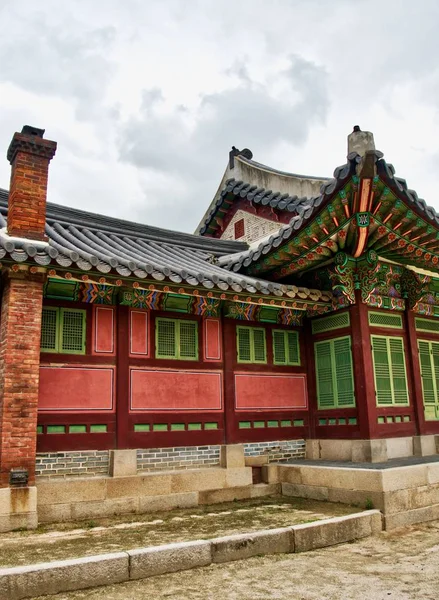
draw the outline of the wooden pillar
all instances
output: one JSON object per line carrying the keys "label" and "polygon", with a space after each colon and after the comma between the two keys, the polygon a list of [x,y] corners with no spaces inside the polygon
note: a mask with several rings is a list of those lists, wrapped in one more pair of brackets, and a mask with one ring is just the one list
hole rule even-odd
{"label": "wooden pillar", "polygon": [[125,449],[129,447],[129,422],[128,418],[129,412],[129,331],[129,307],[119,305],[117,308],[117,349],[116,374],[116,448],[121,449]]}
{"label": "wooden pillar", "polygon": [[305,353],[307,372],[307,379],[308,409],[309,431],[309,438],[314,439],[316,436],[316,415],[318,408],[317,402],[316,379],[315,364],[314,347],[311,322],[309,319],[305,319],[303,331],[300,335],[307,341],[303,345],[305,349]]}
{"label": "wooden pillar", "polygon": [[365,440],[378,437],[376,398],[375,394],[373,360],[372,356],[370,332],[368,320],[368,311],[367,306],[362,302],[360,290],[355,290],[355,296],[356,304],[351,307],[350,311],[352,335],[352,351],[354,367],[354,376],[356,403],[357,406],[361,437]]}
{"label": "wooden pillar", "polygon": [[224,318],[222,322],[223,342],[224,372],[224,422],[225,438],[224,442],[227,444],[234,443],[235,417],[235,397],[234,374],[234,369],[236,349],[236,342],[235,323],[233,319]]}

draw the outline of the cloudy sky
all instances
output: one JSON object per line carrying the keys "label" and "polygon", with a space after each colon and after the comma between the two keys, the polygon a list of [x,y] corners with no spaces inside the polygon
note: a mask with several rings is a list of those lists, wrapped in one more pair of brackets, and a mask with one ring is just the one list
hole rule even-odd
{"label": "cloudy sky", "polygon": [[[418,195],[439,210],[439,41],[439,4],[438,0],[189,0],[0,0],[0,146],[5,154],[13,132],[28,124],[47,129],[45,137],[58,141],[58,151],[50,169],[49,201],[175,229],[193,232],[214,194],[225,169],[231,145],[251,148],[255,160],[286,171],[328,177],[346,158],[346,137],[354,124],[374,132],[376,145]],[[0,187],[8,188],[10,168],[5,158],[0,163]]]}

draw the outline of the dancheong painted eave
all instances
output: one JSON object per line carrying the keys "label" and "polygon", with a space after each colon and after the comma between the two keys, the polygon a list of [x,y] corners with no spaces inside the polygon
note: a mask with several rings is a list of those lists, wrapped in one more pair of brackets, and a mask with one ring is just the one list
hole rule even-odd
{"label": "dancheong painted eave", "polygon": [[395,176],[395,168],[385,161],[381,152],[372,149],[363,157],[356,153],[350,153],[346,164],[336,169],[332,180],[322,185],[321,194],[302,203],[297,214],[293,215],[289,223],[280,227],[278,231],[246,250],[221,256],[218,263],[231,271],[266,277],[278,281],[332,260],[340,250],[357,258],[369,250],[374,250],[380,257],[406,265],[411,265],[437,273],[439,269],[439,214],[408,187],[405,180]]}
{"label": "dancheong painted eave", "polygon": [[249,294],[257,298],[271,297],[317,301],[328,303],[330,299],[322,291],[279,284],[228,271],[218,264],[218,258],[225,254],[242,251],[249,247],[245,243],[211,239],[184,233],[175,232],[48,203],[46,221],[46,234],[49,242],[44,242],[10,237],[7,232],[8,192],[0,189],[0,258],[5,262],[24,263],[79,272],[105,274],[109,276],[135,279],[141,282],[168,282],[172,284],[184,284],[196,288]]}

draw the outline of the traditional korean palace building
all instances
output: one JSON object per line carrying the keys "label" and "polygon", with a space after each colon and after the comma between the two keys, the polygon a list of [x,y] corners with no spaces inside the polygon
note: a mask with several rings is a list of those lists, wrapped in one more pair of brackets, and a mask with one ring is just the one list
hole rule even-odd
{"label": "traditional korean palace building", "polygon": [[373,461],[422,452],[439,431],[439,214],[406,185],[375,148],[372,135],[356,127],[349,137],[347,163],[335,169],[333,179],[302,176],[278,171],[253,161],[251,151],[233,149],[219,189],[193,235],[161,229],[46,202],[48,168],[57,144],[42,137],[45,131],[27,126],[12,139],[7,155],[12,167],[10,191],[0,190],[1,323],[0,334],[0,500],[17,485],[32,490],[41,479],[108,475],[118,451],[134,450],[136,473],[219,464],[220,446],[243,444],[246,456],[267,455],[271,461],[301,457]]}

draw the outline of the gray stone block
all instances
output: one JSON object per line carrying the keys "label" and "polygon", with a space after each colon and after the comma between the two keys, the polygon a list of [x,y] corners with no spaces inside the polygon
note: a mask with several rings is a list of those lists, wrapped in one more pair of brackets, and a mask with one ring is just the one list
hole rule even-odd
{"label": "gray stone block", "polygon": [[334,545],[370,536],[382,530],[381,517],[381,513],[375,509],[361,513],[318,521],[311,523],[298,525],[291,527],[294,537],[295,552],[301,552]]}
{"label": "gray stone block", "polygon": [[19,600],[39,596],[118,583],[128,580],[129,576],[129,560],[127,552],[116,553],[47,563],[36,564],[28,566],[0,569],[0,600]]}
{"label": "gray stone block", "polygon": [[280,528],[278,529],[268,530],[228,536],[212,540],[212,559],[214,563],[220,563],[243,559],[259,555],[294,552],[294,543],[290,528]]}
{"label": "gray stone block", "polygon": [[128,551],[130,563],[130,579],[140,579],[152,576],[210,565],[212,561],[212,556],[211,541],[199,541],[185,542]]}

